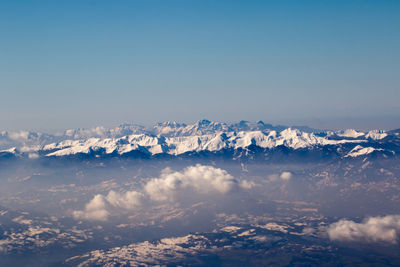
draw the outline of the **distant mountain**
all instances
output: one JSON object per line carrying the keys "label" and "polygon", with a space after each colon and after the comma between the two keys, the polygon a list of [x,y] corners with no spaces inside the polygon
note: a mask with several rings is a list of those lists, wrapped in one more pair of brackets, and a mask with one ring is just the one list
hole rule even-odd
{"label": "distant mountain", "polygon": [[228,158],[235,159],[240,158],[266,160],[281,154],[294,155],[298,157],[309,156],[331,158],[353,158],[365,156],[380,156],[387,157],[396,156],[400,151],[400,136],[398,131],[389,131],[375,130],[364,133],[353,129],[349,129],[337,132],[314,129],[304,126],[290,127],[267,124],[261,121],[254,123],[246,121],[235,123],[214,122],[207,120],[201,120],[193,124],[188,124],[173,122],[158,123],[152,127],[147,127],[131,124],[126,124],[113,128],[98,127],[87,129],[81,129],[67,130],[55,135],[33,132],[0,132],[0,145],[3,149],[0,153],[0,158],[25,157],[33,159],[41,157],[57,157],[83,155],[99,157],[110,156],[121,156],[152,157],[158,155],[181,156],[193,156],[197,154],[223,155]]}

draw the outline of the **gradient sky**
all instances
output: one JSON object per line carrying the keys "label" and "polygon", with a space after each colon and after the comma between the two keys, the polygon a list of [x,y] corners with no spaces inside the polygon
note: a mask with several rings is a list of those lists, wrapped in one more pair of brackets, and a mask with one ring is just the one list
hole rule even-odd
{"label": "gradient sky", "polygon": [[222,121],[259,120],[272,123],[291,124],[305,124],[321,128],[400,128],[400,1],[322,1],[221,1],[192,0],[176,1],[82,1],[46,1],[0,0],[0,129],[29,129],[44,130],[93,126],[97,125],[114,126],[124,122],[149,125],[159,121],[172,120],[190,122],[205,118]]}

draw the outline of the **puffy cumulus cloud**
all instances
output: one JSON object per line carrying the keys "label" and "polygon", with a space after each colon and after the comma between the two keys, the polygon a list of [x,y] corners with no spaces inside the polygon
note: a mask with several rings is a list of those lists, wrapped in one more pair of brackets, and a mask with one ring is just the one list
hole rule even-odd
{"label": "puffy cumulus cloud", "polygon": [[111,206],[118,207],[126,209],[132,209],[137,206],[140,206],[142,202],[143,194],[135,191],[128,191],[124,193],[118,193],[112,190],[111,190],[105,198]]}
{"label": "puffy cumulus cloud", "polygon": [[382,217],[372,217],[365,219],[362,223],[357,223],[353,221],[344,219],[330,225],[327,230],[330,240],[347,241],[351,241],[356,242],[360,241],[367,242],[383,242],[387,243],[396,244],[400,235],[400,215],[389,215]]}
{"label": "puffy cumulus cloud", "polygon": [[198,165],[188,167],[180,172],[172,172],[169,170],[162,170],[161,177],[150,180],[144,187],[145,191],[152,200],[163,201],[170,199],[177,193],[187,189],[191,189],[200,193],[208,193],[215,192],[224,194],[238,188],[239,185],[237,180],[224,170],[219,168],[215,168],[211,166]]}
{"label": "puffy cumulus cloud", "polygon": [[109,213],[106,209],[106,205],[104,197],[102,195],[98,194],[99,195],[95,195],[93,199],[87,204],[86,205],[84,210],[82,211],[75,211],[74,210],[73,215],[76,219],[95,220],[105,221],[108,219]]}
{"label": "puffy cumulus cloud", "polygon": [[94,196],[92,200],[86,205],[84,210],[78,211],[73,211],[73,216],[77,219],[93,220],[106,221],[110,214],[109,209],[115,208],[132,209],[137,206],[141,205],[143,194],[135,191],[130,191],[123,193],[119,193],[112,190],[105,197],[99,194]]}
{"label": "puffy cumulus cloud", "polygon": [[292,173],[287,171],[283,172],[282,172],[280,176],[281,179],[285,181],[287,181],[291,179],[292,175]]}
{"label": "puffy cumulus cloud", "polygon": [[112,190],[105,196],[97,195],[87,204],[84,210],[74,212],[74,217],[78,219],[97,220],[106,220],[111,212],[121,209],[132,210],[143,205],[146,203],[151,205],[153,201],[157,202],[164,201],[173,201],[178,199],[175,197],[182,193],[212,194],[224,194],[241,189],[248,190],[257,185],[252,182],[244,180],[239,182],[223,169],[217,168],[210,166],[196,165],[185,168],[181,171],[173,171],[169,168],[166,168],[161,171],[160,177],[149,180],[140,191],[128,191],[123,193],[119,193]]}
{"label": "puffy cumulus cloud", "polygon": [[258,184],[253,183],[255,182],[244,180],[242,180],[239,184],[239,186],[243,189],[249,190],[256,186]]}

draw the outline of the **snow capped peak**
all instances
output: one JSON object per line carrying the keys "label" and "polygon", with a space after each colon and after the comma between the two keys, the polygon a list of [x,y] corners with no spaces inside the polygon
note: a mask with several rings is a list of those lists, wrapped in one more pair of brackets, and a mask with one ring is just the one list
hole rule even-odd
{"label": "snow capped peak", "polygon": [[3,152],[8,153],[15,154],[19,153],[19,150],[15,147],[13,147],[8,149],[2,150],[0,150],[0,154],[1,152],[5,153]]}
{"label": "snow capped peak", "polygon": [[145,154],[152,155],[163,153],[174,155],[179,155],[189,152],[212,151],[219,151],[225,149],[245,149],[251,146],[256,146],[266,149],[272,149],[278,146],[285,146],[292,149],[306,148],[308,147],[330,145],[337,145],[342,143],[363,142],[363,140],[331,140],[317,136],[311,133],[304,133],[297,129],[288,128],[278,133],[277,131],[227,131],[229,132],[219,131],[203,134],[201,130],[187,126],[181,130],[201,133],[197,135],[188,135],[184,131],[182,136],[171,136],[140,134],[129,135],[119,138],[92,138],[80,140],[67,140],[57,143],[50,144],[43,147],[43,151],[49,151],[48,156],[62,156],[74,154],[87,154],[98,151],[108,154],[116,153],[123,154],[138,150]]}
{"label": "snow capped peak", "polygon": [[289,127],[289,128],[286,129],[280,132],[280,135],[286,138],[287,138],[293,137],[301,135],[301,132],[299,130],[295,129],[293,129]]}
{"label": "snow capped peak", "polygon": [[375,140],[380,140],[388,136],[388,135],[385,131],[381,130],[372,130],[368,132],[365,136],[367,138]]}
{"label": "snow capped peak", "polygon": [[135,151],[147,155],[161,154],[180,155],[186,153],[196,153],[204,151],[214,152],[226,150],[232,151],[252,149],[254,147],[267,150],[283,146],[292,149],[312,149],[324,146],[340,146],[344,143],[358,145],[363,144],[364,147],[357,147],[347,146],[339,151],[350,158],[362,154],[368,154],[382,146],[379,141],[390,135],[394,138],[398,138],[395,133],[376,130],[370,131],[366,134],[352,129],[337,132],[323,131],[312,131],[308,127],[305,131],[297,127],[274,126],[260,121],[256,123],[243,120],[237,123],[214,122],[204,119],[192,124],[178,123],[174,121],[169,121],[157,124],[152,127],[145,127],[133,124],[123,124],[114,128],[108,128],[101,126],[86,129],[82,128],[67,130],[57,135],[52,135],[30,132],[21,132],[11,134],[3,131],[0,136],[0,149],[15,147],[23,154],[40,152],[39,155],[60,156],[79,154],[106,154],[121,155]]}
{"label": "snow capped peak", "polygon": [[357,138],[361,136],[366,135],[362,132],[358,131],[354,129],[347,129],[343,131],[339,131],[337,134],[338,136],[343,137],[353,138]]}
{"label": "snow capped peak", "polygon": [[358,145],[352,149],[345,157],[357,157],[370,154],[375,151],[381,151],[384,149],[378,149],[371,147],[364,147],[360,145]]}

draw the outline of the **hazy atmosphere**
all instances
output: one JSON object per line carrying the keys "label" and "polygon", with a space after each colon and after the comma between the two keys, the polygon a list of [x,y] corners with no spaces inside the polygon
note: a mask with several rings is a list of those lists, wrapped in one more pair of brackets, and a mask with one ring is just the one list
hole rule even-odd
{"label": "hazy atmosphere", "polygon": [[104,125],[110,127],[125,123],[138,123],[149,125],[166,120],[192,122],[202,118],[221,121],[260,120],[271,123],[292,125],[305,124],[317,128],[330,129],[355,128],[362,129],[395,129],[400,119],[400,74],[400,33],[400,3],[396,1],[163,1],[14,1],[1,0],[0,5],[0,84],[2,99],[0,107],[0,122],[3,128],[15,130],[50,130]]}

